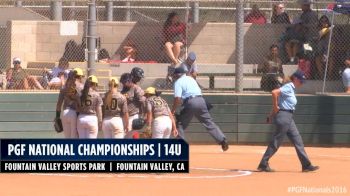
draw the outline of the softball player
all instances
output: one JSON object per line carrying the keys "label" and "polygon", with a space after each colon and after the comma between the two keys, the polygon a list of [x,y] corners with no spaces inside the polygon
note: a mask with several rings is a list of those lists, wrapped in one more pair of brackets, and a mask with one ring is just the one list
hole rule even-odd
{"label": "softball player", "polygon": [[102,125],[102,128],[105,138],[124,138],[125,134],[128,130],[128,122],[129,118],[126,98],[118,91],[119,82],[117,78],[111,77],[108,84],[110,90],[105,94],[104,103],[104,110],[103,114],[104,117]]}
{"label": "softball player", "polygon": [[175,138],[178,134],[174,118],[169,108],[167,103],[164,99],[160,97],[160,93],[156,91],[157,90],[153,87],[148,87],[145,92],[145,95],[147,99],[146,101],[147,121],[147,130],[152,130],[152,138],[170,138],[171,132],[171,130]]}
{"label": "softball player", "polygon": [[[79,98],[78,92],[75,85],[76,71],[70,71],[68,75],[68,78],[66,83],[64,87],[60,90],[58,99],[56,107],[56,118],[61,118],[62,122],[63,130],[65,138],[78,138],[77,125],[77,115],[76,111],[78,106]],[[61,109],[63,103],[63,113],[61,117]]]}
{"label": "softball player", "polygon": [[83,79],[84,77],[83,70],[80,68],[76,68],[72,69],[76,72],[76,78],[75,83],[78,91],[79,90],[81,91],[83,89],[84,85]]}
{"label": "softball player", "polygon": [[143,114],[145,102],[144,91],[136,84],[132,82],[132,75],[129,73],[125,73],[121,75],[120,82],[121,83],[123,84],[123,88],[121,92],[126,98],[129,116],[128,130],[131,130],[132,121],[135,119],[143,117]]}
{"label": "softball player", "polygon": [[84,88],[81,93],[80,100],[79,109],[79,113],[77,126],[79,138],[97,138],[98,130],[102,124],[102,104],[103,102],[100,96],[96,90],[98,84],[98,80],[96,76],[90,75],[85,83]]}

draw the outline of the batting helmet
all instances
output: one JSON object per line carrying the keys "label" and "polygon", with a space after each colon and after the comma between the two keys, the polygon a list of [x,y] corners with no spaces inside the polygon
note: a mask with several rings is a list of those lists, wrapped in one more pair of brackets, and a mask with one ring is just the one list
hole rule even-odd
{"label": "batting helmet", "polygon": [[135,82],[135,83],[140,81],[142,77],[143,79],[144,77],[144,70],[138,67],[134,67],[131,71],[132,79],[133,77],[133,82]]}
{"label": "batting helmet", "polygon": [[140,130],[144,127],[145,123],[144,119],[142,118],[136,118],[138,119],[134,119],[132,122],[132,129],[135,130]]}

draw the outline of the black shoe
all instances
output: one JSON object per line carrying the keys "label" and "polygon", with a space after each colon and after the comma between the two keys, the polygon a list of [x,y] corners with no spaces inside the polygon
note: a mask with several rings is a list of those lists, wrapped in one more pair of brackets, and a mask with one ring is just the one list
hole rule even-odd
{"label": "black shoe", "polygon": [[302,172],[310,172],[315,171],[319,169],[319,166],[315,166],[311,165],[307,167],[302,169]]}
{"label": "black shoe", "polygon": [[259,172],[272,172],[276,171],[272,169],[268,166],[270,165],[265,166],[261,165],[259,165],[257,169]]}
{"label": "black shoe", "polygon": [[220,142],[223,151],[227,151],[229,149],[229,145],[226,140],[225,138],[221,143]]}

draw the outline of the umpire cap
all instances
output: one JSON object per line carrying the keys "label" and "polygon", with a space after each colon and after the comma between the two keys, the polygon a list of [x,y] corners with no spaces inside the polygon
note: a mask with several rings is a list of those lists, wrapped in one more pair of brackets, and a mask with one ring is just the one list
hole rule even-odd
{"label": "umpire cap", "polygon": [[196,54],[194,52],[190,52],[188,55],[188,58],[193,61],[197,60],[196,59]]}

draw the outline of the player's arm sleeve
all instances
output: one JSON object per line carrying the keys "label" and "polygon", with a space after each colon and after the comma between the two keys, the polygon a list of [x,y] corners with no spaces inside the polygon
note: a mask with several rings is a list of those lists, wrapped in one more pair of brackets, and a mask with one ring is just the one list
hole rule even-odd
{"label": "player's arm sleeve", "polygon": [[98,122],[102,122],[102,106],[103,102],[101,97],[99,95],[97,98],[96,113],[98,120]]}
{"label": "player's arm sleeve", "polygon": [[62,88],[59,93],[59,94],[56,106],[56,111],[60,112],[61,110],[62,105],[64,98],[64,94]]}
{"label": "player's arm sleeve", "polygon": [[122,106],[121,109],[122,120],[123,119],[124,130],[128,130],[129,122],[129,115],[128,110],[126,97],[123,95],[122,94],[121,103]]}
{"label": "player's arm sleeve", "polygon": [[142,116],[144,113],[145,109],[146,110],[145,106],[146,107],[145,103],[146,101],[146,97],[144,96],[144,92],[140,87],[138,88],[137,89],[135,93],[137,99],[140,103],[140,113],[138,113]]}
{"label": "player's arm sleeve", "polygon": [[147,100],[146,103],[146,112],[148,112],[152,111],[152,106],[151,101]]}
{"label": "player's arm sleeve", "polygon": [[121,112],[124,116],[125,113],[128,113],[127,101],[125,97],[126,96],[122,96],[121,101]]}

